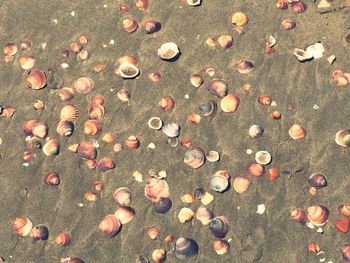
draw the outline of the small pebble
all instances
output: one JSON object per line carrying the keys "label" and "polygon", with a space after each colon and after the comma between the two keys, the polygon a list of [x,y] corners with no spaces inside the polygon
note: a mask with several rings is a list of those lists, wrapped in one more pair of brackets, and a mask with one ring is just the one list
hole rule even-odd
{"label": "small pebble", "polygon": [[65,69],[69,67],[69,64],[67,63],[62,63],[61,66],[64,70]]}
{"label": "small pebble", "polygon": [[75,11],[73,11],[69,14],[72,14],[70,15],[74,17],[76,15]]}
{"label": "small pebble", "polygon": [[24,167],[28,167],[29,165],[29,163],[24,163],[22,164]]}
{"label": "small pebble", "polygon": [[259,204],[261,205],[258,205],[256,213],[257,213],[261,215],[265,212],[265,208],[266,209],[264,204]]}
{"label": "small pebble", "polygon": [[184,99],[189,99],[189,95],[187,94],[186,93],[184,97],[186,98]]}
{"label": "small pebble", "polygon": [[318,105],[314,104],[313,107],[314,110],[318,110],[320,107]]}
{"label": "small pebble", "polygon": [[157,148],[156,147],[154,143],[150,143],[147,147],[153,150],[153,149]]}
{"label": "small pebble", "polygon": [[56,19],[51,20],[55,23],[53,24],[57,24],[58,22],[58,20]]}
{"label": "small pebble", "polygon": [[109,44],[114,45],[115,43],[114,39],[111,39],[109,43]]}
{"label": "small pebble", "polygon": [[251,154],[253,153],[253,150],[249,149],[247,149],[246,153],[250,155]]}

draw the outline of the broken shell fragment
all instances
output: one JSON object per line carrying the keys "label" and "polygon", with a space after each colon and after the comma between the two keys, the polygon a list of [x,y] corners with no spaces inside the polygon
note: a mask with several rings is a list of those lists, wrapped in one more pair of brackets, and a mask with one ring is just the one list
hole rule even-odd
{"label": "broken shell fragment", "polygon": [[300,62],[301,62],[312,59],[313,57],[314,56],[310,53],[302,49],[296,48],[294,48],[293,53]]}
{"label": "broken shell fragment", "polygon": [[304,138],[305,137],[305,133],[306,133],[304,128],[301,126],[297,124],[293,124],[289,130],[288,132],[291,138],[295,140]]}
{"label": "broken shell fragment", "polygon": [[242,74],[246,74],[252,72],[254,70],[254,66],[253,62],[250,62],[252,61],[241,59],[243,60],[241,60],[236,64],[236,68],[238,72]]}
{"label": "broken shell fragment", "polygon": [[278,179],[280,175],[280,173],[279,169],[275,167],[272,167],[268,169],[269,175],[269,179],[270,181],[274,181]]}
{"label": "broken shell fragment", "polygon": [[163,125],[162,128],[162,132],[167,136],[171,138],[179,136],[180,132],[180,126],[178,124],[174,123],[170,123],[170,124]]}
{"label": "broken shell fragment", "polygon": [[220,103],[220,106],[223,112],[230,113],[232,113],[236,111],[240,103],[240,99],[234,94],[230,93],[223,98]]}
{"label": "broken shell fragment", "polygon": [[308,250],[316,253],[316,254],[320,252],[320,248],[318,244],[314,243],[309,243],[308,246]]}
{"label": "broken shell fragment", "polygon": [[153,72],[151,73],[149,73],[148,76],[151,81],[155,82],[159,82],[161,78],[161,75],[159,73]]}
{"label": "broken shell fragment", "polygon": [[256,162],[260,164],[265,165],[269,164],[271,162],[272,158],[269,152],[265,151],[258,151],[257,153],[256,151],[255,158]]}
{"label": "broken shell fragment", "polygon": [[350,223],[350,219],[347,217],[343,217],[345,218],[342,218],[336,221],[335,226],[339,231],[343,233],[347,233],[349,230]]}
{"label": "broken shell fragment", "polygon": [[344,205],[340,205],[338,208],[338,211],[343,215],[349,217],[350,217],[350,205],[348,205],[342,204]]}
{"label": "broken shell fragment", "polygon": [[325,49],[321,43],[315,43],[315,44],[308,46],[305,50],[306,53],[311,55],[314,59],[322,58],[325,51]]}
{"label": "broken shell fragment", "polygon": [[152,117],[148,120],[147,124],[149,128],[156,130],[160,130],[162,128],[163,124],[162,120],[158,117]]}
{"label": "broken shell fragment", "polygon": [[158,50],[158,55],[161,59],[166,60],[170,60],[174,59],[179,55],[180,51],[178,47],[175,43],[171,42],[167,42],[169,43],[162,44],[160,48]]}
{"label": "broken shell fragment", "polygon": [[194,148],[189,150],[185,153],[184,162],[184,163],[191,167],[191,168],[196,169],[200,167],[204,164],[205,160],[205,155],[203,151],[199,148]]}
{"label": "broken shell fragment", "polygon": [[249,129],[249,133],[248,131],[250,137],[253,138],[258,138],[263,134],[264,130],[261,126],[256,125],[252,125]]}
{"label": "broken shell fragment", "polygon": [[223,240],[217,240],[216,242],[215,240],[213,244],[214,250],[218,255],[223,255],[225,254],[229,251],[230,247],[229,243],[227,241]]}
{"label": "broken shell fragment", "polygon": [[235,177],[232,184],[234,189],[236,192],[241,194],[248,190],[251,184],[251,182],[250,180],[246,178],[241,176],[236,176],[238,177]]}
{"label": "broken shell fragment", "polygon": [[117,95],[120,100],[126,102],[128,102],[129,101],[131,96],[128,90],[127,89],[123,89],[119,91],[118,91]]}
{"label": "broken shell fragment", "polygon": [[34,90],[38,90],[44,88],[46,85],[46,76],[44,72],[40,70],[36,69],[31,71],[30,71],[26,79],[26,83],[28,87]]}
{"label": "broken shell fragment", "polygon": [[33,225],[31,221],[27,218],[23,217],[16,217],[13,224],[13,228],[16,234],[23,237],[27,236],[31,232]]}
{"label": "broken shell fragment", "polygon": [[229,224],[227,218],[223,216],[217,216],[219,217],[215,217],[209,224],[209,228],[215,237],[220,238],[224,238],[228,232],[228,228]]}
{"label": "broken shell fragment", "polygon": [[138,25],[136,21],[134,20],[129,18],[125,18],[122,22],[122,27],[125,31],[129,33],[133,33],[138,27]]}
{"label": "broken shell fragment", "polygon": [[175,257],[179,259],[184,259],[195,256],[197,255],[199,248],[198,249],[198,244],[193,240],[189,238],[183,237],[181,237],[176,240],[173,251],[174,251]]}
{"label": "broken shell fragment", "polygon": [[316,206],[312,206],[307,209],[307,214],[309,222],[315,226],[323,226],[326,222],[328,218],[329,212],[329,211],[325,206],[319,205],[314,205]]}
{"label": "broken shell fragment", "polygon": [[193,219],[195,214],[190,208],[185,207],[181,209],[178,215],[179,222],[183,224],[192,220]]}
{"label": "broken shell fragment", "polygon": [[310,185],[311,186],[317,188],[315,189],[320,189],[326,187],[327,185],[327,178],[322,174],[318,173],[314,173],[309,177],[308,181]]}
{"label": "broken shell fragment", "polygon": [[201,0],[187,0],[187,4],[191,6],[199,6],[201,4]]}
{"label": "broken shell fragment", "polygon": [[148,8],[149,4],[149,0],[136,0],[136,3],[135,4],[138,9],[144,11]]}
{"label": "broken shell fragment", "polygon": [[64,87],[58,90],[58,94],[60,98],[62,101],[66,101],[71,100],[74,96],[74,89],[72,88]]}
{"label": "broken shell fragment", "polygon": [[344,260],[349,261],[350,261],[350,245],[348,244],[347,244],[343,246],[341,250],[342,255]]}
{"label": "broken shell fragment", "polygon": [[340,146],[345,147],[349,147],[350,145],[350,129],[342,129],[338,131],[337,132],[335,138],[335,142]]}
{"label": "broken shell fragment", "polygon": [[115,216],[115,215],[110,214],[110,215],[105,216],[99,225],[99,227],[98,228],[107,235],[111,237],[115,236],[119,231],[121,227],[121,223],[120,222]]}
{"label": "broken shell fragment", "polygon": [[119,58],[118,57],[117,63],[121,64],[128,63],[132,64],[136,66],[137,62],[137,58],[135,56],[131,55],[125,55],[123,56]]}
{"label": "broken shell fragment", "polygon": [[122,63],[119,67],[120,76],[125,79],[130,79],[134,78],[138,76],[140,72],[138,68],[134,65],[130,63],[124,62],[126,63]]}
{"label": "broken shell fragment", "polygon": [[88,113],[90,118],[93,119],[101,120],[104,117],[105,113],[105,109],[103,105],[96,103],[92,103],[92,105],[90,105]]}

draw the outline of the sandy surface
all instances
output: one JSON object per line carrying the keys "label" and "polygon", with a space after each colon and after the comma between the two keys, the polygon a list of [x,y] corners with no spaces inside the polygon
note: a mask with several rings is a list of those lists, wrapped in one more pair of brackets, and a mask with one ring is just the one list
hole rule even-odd
{"label": "sandy surface", "polygon": [[[87,96],[77,94],[71,102],[81,110],[73,137],[64,138],[55,133],[62,104],[54,89],[47,88],[37,91],[29,90],[25,84],[26,73],[18,65],[18,57],[26,52],[19,51],[12,63],[0,63],[0,105],[14,107],[16,111],[13,118],[0,118],[1,156],[0,182],[1,188],[0,211],[0,254],[10,263],[34,262],[38,263],[57,262],[66,257],[81,257],[86,263],[133,262],[138,254],[151,258],[152,251],[157,248],[172,249],[162,241],[167,234],[191,237],[199,243],[199,255],[190,262],[306,262],[318,262],[319,258],[306,250],[308,242],[317,242],[325,253],[326,261],[342,262],[340,247],[350,240],[348,234],[342,234],[334,228],[335,221],[340,218],[337,207],[349,200],[348,164],[349,152],[334,143],[335,132],[341,128],[349,128],[349,86],[337,89],[329,78],[335,69],[349,70],[350,47],[344,39],[350,24],[349,8],[333,13],[319,14],[311,1],[305,1],[309,7],[303,15],[294,15],[290,9],[283,11],[275,8],[275,1],[246,1],[204,0],[200,7],[192,8],[176,1],[153,0],[146,13],[135,8],[133,1],[124,1],[131,6],[128,14],[119,13],[119,1],[38,1],[11,0],[2,2],[0,9],[1,46],[11,41],[18,45],[27,38],[33,42],[33,49],[27,52],[37,59],[35,67],[46,71],[66,61],[70,66],[67,70],[59,69],[55,77],[61,86],[71,86],[74,80],[81,76],[89,76],[95,80],[95,89]],[[215,214],[228,216],[230,229],[226,239],[232,238],[230,252],[223,256],[216,255],[212,247],[213,237],[208,229],[195,220],[182,226],[177,219],[178,211],[185,206],[179,198],[197,187],[203,187],[213,194],[216,199],[209,206]],[[103,132],[93,138],[101,142],[98,157],[111,156],[117,164],[116,169],[102,174],[96,170],[90,170],[67,146],[90,138],[82,133],[84,122],[88,119],[87,110],[90,98],[97,93],[105,96],[106,115],[102,122]],[[197,126],[186,121],[187,115],[196,111],[200,102],[208,99],[219,100],[207,92],[205,83],[199,90],[191,86],[189,79],[190,73],[199,73],[207,82],[210,78],[203,71],[206,66],[216,67],[216,77],[225,79],[229,85],[229,91],[238,95],[242,101],[236,113],[228,114],[220,112],[215,118],[206,118]],[[180,138],[186,138],[206,150],[216,150],[222,154],[219,163],[207,163],[196,171],[183,164],[183,157],[186,150],[182,147],[173,148],[166,144],[166,135],[149,129],[146,124],[150,116],[160,116],[165,123],[176,122],[182,127]],[[58,156],[46,157],[40,150],[27,168],[23,166],[22,154],[26,149],[25,136],[22,129],[23,121],[33,119],[49,122],[49,136],[61,140],[61,151]],[[103,216],[114,211],[115,204],[111,198],[115,188],[126,185],[132,189],[136,217],[112,240],[96,229]],[[150,168],[166,170],[173,203],[172,209],[165,215],[156,214],[143,195],[144,183],[135,182],[131,172],[138,170],[146,177]],[[323,204],[330,209],[330,217],[322,235],[290,220],[290,210],[295,207],[305,208],[315,204]],[[226,169],[233,177],[244,173],[254,182],[249,190],[241,196],[232,189],[221,195],[209,189],[209,176],[219,169]],[[281,168],[282,177],[271,183],[266,176],[253,178],[245,173],[245,166],[255,157],[245,153],[248,149],[269,151],[273,157],[271,165]],[[30,218],[34,225],[46,224],[50,231],[50,240],[33,242],[29,237],[19,238],[12,229],[12,222],[17,215]],[[125,53],[137,56],[141,75],[135,80],[122,80],[112,73],[114,61]],[[140,22],[147,18],[155,18],[162,23],[162,31],[148,36],[141,28],[131,35],[121,29],[121,18],[130,15]],[[81,63],[72,56],[64,60],[58,53],[85,32],[91,38],[85,49],[93,54],[88,61]],[[299,63],[290,51],[296,47],[303,48],[321,40],[326,50],[325,57],[305,63]],[[141,148],[113,153],[113,146],[100,141],[104,132],[111,132],[119,143],[134,133],[141,139]],[[328,176],[328,186],[313,197],[303,190],[309,176],[312,172],[320,172]],[[156,54],[160,44],[175,41],[183,53],[175,63],[162,62]],[[207,37],[228,34],[233,35],[233,45],[230,49],[210,48],[205,43]],[[240,35],[234,30],[230,21],[231,15],[238,11],[246,12],[250,19],[245,34]],[[98,200],[94,204],[83,201],[84,193],[90,190],[91,182],[100,178],[105,186]],[[235,70],[234,63],[243,58],[251,59],[257,68],[250,74],[242,75]],[[72,244],[64,249],[53,244],[54,237],[65,229],[72,234]],[[288,129],[295,122],[306,128],[307,136],[302,140],[294,141],[288,135]],[[175,108],[170,112],[163,113],[157,105],[162,95],[171,95],[175,100]],[[43,183],[43,178],[50,171],[58,171],[62,183],[57,187],[50,188]],[[258,140],[249,139],[248,130],[252,124],[260,124],[266,131]],[[152,241],[145,236],[145,229],[151,226],[159,227],[162,234],[160,240]],[[258,95],[270,95],[278,104],[274,107],[262,107],[257,102]],[[271,55],[265,54],[265,42],[271,34],[277,39],[276,52]],[[126,87],[132,95],[130,106],[118,99],[115,92]],[[291,31],[281,30],[281,20],[293,18],[298,25]],[[99,61],[108,63],[108,68],[101,74],[96,74],[91,67]],[[146,75],[151,72],[159,72],[162,76],[159,84],[152,83]],[[44,100],[46,106],[43,111],[36,111],[31,107],[36,99]],[[282,111],[282,119],[274,122],[269,115],[274,110]],[[266,204],[266,211],[262,216],[255,213],[258,204]],[[251,83],[254,91],[247,94],[241,87],[246,83]],[[337,61],[331,66],[325,58],[333,53]],[[152,151],[146,147],[151,142],[156,143],[156,150]],[[166,262],[177,262],[171,252]],[[42,42],[48,43],[45,51],[39,50]],[[187,205],[195,211],[200,204]],[[77,207],[79,202],[85,202],[83,208]],[[189,101],[183,97],[186,93],[190,95]],[[314,104],[320,106],[318,110],[313,109]],[[114,45],[108,44],[111,39],[115,41]]]}

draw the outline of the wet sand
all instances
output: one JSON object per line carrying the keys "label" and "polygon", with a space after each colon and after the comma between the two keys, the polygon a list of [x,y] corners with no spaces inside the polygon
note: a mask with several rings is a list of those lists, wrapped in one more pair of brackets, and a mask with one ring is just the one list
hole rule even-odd
{"label": "wet sand", "polygon": [[[199,246],[199,255],[188,262],[318,262],[318,257],[307,251],[307,243],[317,242],[328,260],[342,262],[340,248],[349,241],[348,234],[342,234],[334,228],[335,221],[340,218],[337,207],[348,202],[348,149],[339,147],[334,141],[335,132],[341,128],[349,128],[349,86],[337,89],[329,78],[335,69],[349,70],[350,46],[344,40],[350,24],[350,9],[344,9],[334,13],[319,14],[311,1],[304,1],[309,7],[304,14],[298,15],[275,8],[275,1],[242,1],[204,0],[200,7],[192,8],[175,1],[153,1],[146,13],[136,9],[132,1],[124,1],[130,5],[129,14],[140,22],[147,18],[155,18],[163,24],[160,32],[148,36],[141,28],[131,35],[122,30],[121,21],[126,15],[119,12],[119,1],[28,1],[18,0],[2,2],[0,9],[1,46],[10,41],[18,44],[27,38],[33,42],[33,49],[27,52],[36,58],[36,68],[46,71],[66,61],[70,66],[67,70],[59,69],[55,76],[60,86],[71,86],[74,80],[81,76],[88,76],[94,79],[95,87],[92,93],[85,96],[78,93],[71,102],[81,110],[73,136],[64,139],[55,132],[62,103],[54,89],[46,88],[36,91],[28,89],[25,84],[26,73],[18,66],[19,51],[12,63],[0,63],[0,105],[10,105],[16,109],[13,118],[0,118],[0,136],[4,142],[0,146],[0,182],[2,186],[0,204],[0,253],[9,263],[32,262],[57,262],[66,257],[81,257],[86,263],[133,262],[138,254],[149,258],[155,248],[172,248],[163,244],[164,237],[171,232],[176,238],[183,235],[195,239]],[[198,187],[203,187],[215,196],[215,201],[208,206],[217,215],[226,215],[231,223],[227,239],[232,237],[230,253],[222,256],[216,255],[212,247],[213,237],[208,229],[196,220],[192,223],[180,224],[176,216],[183,205],[180,197]],[[96,170],[89,170],[83,162],[66,147],[90,138],[82,133],[84,122],[88,119],[87,110],[90,98],[98,93],[105,96],[106,115],[102,121],[103,132],[95,137],[100,143],[98,158],[108,156],[115,160],[117,168],[103,174]],[[209,190],[209,177],[218,170],[225,169],[234,177],[245,173],[245,167],[255,156],[246,154],[248,148],[254,151],[267,150],[273,155],[271,166],[279,167],[283,175],[276,181],[270,183],[266,174],[260,178],[250,178],[253,182],[248,191],[240,195],[232,189],[222,194]],[[203,71],[207,65],[216,68],[215,76],[227,80],[229,90],[240,97],[241,102],[237,112],[230,114],[219,113],[213,118],[204,118],[198,127],[186,121],[187,115],[196,111],[200,102],[210,99],[219,100],[208,93],[206,83],[210,78]],[[220,152],[221,160],[216,163],[207,163],[196,171],[183,164],[184,147],[173,148],[166,144],[165,134],[148,129],[147,120],[152,116],[160,116],[165,123],[175,122],[181,125],[181,138],[187,138],[196,146]],[[22,154],[27,148],[22,128],[24,121],[31,118],[49,123],[49,136],[61,140],[61,153],[57,156],[47,157],[40,151],[27,168],[23,166]],[[114,211],[115,204],[111,197],[116,188],[127,185],[132,191],[136,215],[133,221],[125,225],[117,236],[111,239],[103,235],[97,228],[103,216]],[[165,215],[156,214],[144,196],[144,184],[135,181],[131,173],[136,170],[141,172],[145,179],[150,168],[166,170],[173,206]],[[330,209],[330,217],[322,235],[290,220],[290,210],[295,207],[306,208],[315,204],[324,204]],[[29,238],[19,238],[11,228],[15,217],[21,215],[30,218],[34,225],[43,224],[48,226],[50,233],[49,241],[33,241]],[[113,65],[117,58],[127,53],[138,57],[141,76],[134,80],[122,80],[113,74]],[[91,40],[86,47],[92,54],[90,59],[80,64],[72,55],[67,60],[59,56],[60,51],[85,32]],[[327,52],[323,58],[300,64],[290,51],[296,47],[302,48],[321,40]],[[139,149],[113,153],[113,146],[100,141],[104,132],[111,132],[120,143],[130,135],[137,135],[142,143]],[[313,197],[303,190],[309,176],[312,172],[321,172],[328,177],[328,186]],[[183,53],[176,62],[170,63],[160,60],[156,52],[162,43],[174,41]],[[228,34],[233,35],[233,45],[230,49],[210,48],[205,43],[207,37]],[[239,35],[233,28],[230,20],[233,12],[244,11],[250,18],[245,34]],[[95,179],[101,179],[105,186],[99,199],[92,204],[82,200]],[[234,69],[234,63],[243,58],[253,61],[256,67],[252,73],[243,76]],[[54,237],[65,229],[72,234],[72,244],[64,249],[53,244]],[[295,141],[288,136],[288,130],[294,122],[306,128],[306,139]],[[175,108],[170,112],[162,112],[157,105],[162,95],[171,95],[175,100]],[[43,183],[43,178],[50,171],[57,171],[61,178],[61,185],[50,188]],[[249,137],[248,130],[252,124],[261,125],[266,130],[261,138],[254,140]],[[160,240],[152,241],[145,236],[145,229],[151,226],[158,226],[162,232]],[[278,104],[274,107],[262,107],[256,102],[258,95],[270,95]],[[205,78],[205,84],[198,89],[191,86],[189,79],[190,73],[198,73]],[[276,52],[271,55],[265,54],[265,42],[271,34],[277,39]],[[116,91],[126,87],[131,93],[130,105],[117,99]],[[298,25],[291,31],[281,30],[281,20],[293,18]],[[101,74],[96,74],[91,67],[99,61],[108,63],[107,69]],[[31,106],[38,98],[46,104],[44,111],[34,111]],[[152,83],[146,75],[151,72],[160,72],[160,83]],[[282,120],[273,121],[270,116],[273,110],[281,110]],[[258,204],[265,204],[266,211],[262,216],[255,213]],[[241,87],[246,83],[251,83],[254,91],[247,94]],[[326,58],[334,53],[336,62],[330,66]],[[171,252],[166,262],[177,262]],[[39,50],[42,42],[48,43],[45,51]],[[152,141],[157,148],[151,151],[147,146]],[[196,211],[200,203],[187,206]],[[314,104],[320,106],[318,110],[313,109]],[[115,45],[108,44],[113,38]],[[57,25],[51,19],[58,19]],[[77,207],[83,201],[84,207]]]}

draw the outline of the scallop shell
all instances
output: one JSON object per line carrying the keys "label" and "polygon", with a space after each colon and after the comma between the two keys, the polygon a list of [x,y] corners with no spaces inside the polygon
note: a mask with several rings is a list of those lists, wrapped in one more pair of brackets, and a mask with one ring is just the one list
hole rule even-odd
{"label": "scallop shell", "polygon": [[223,216],[217,216],[219,217],[215,217],[211,222],[210,221],[209,228],[215,237],[216,236],[217,238],[221,238],[225,237],[228,232],[228,228],[229,224],[227,218]]}
{"label": "scallop shell", "polygon": [[350,129],[342,129],[338,131],[337,132],[335,136],[335,142],[340,146],[345,147],[349,147],[350,145]]}
{"label": "scallop shell", "polygon": [[171,138],[179,136],[180,132],[180,126],[178,124],[174,123],[170,123],[170,124],[163,125],[162,128],[162,132],[167,136]]}
{"label": "scallop shell", "polygon": [[126,18],[122,21],[122,27],[126,32],[131,33],[132,33],[137,30],[138,26],[137,22],[134,19]]}
{"label": "scallop shell", "polygon": [[210,188],[215,191],[217,192],[221,192],[221,193],[225,191],[228,187],[229,186],[229,182],[227,178],[223,176],[219,175],[212,175],[210,181]]}
{"label": "scallop shell", "polygon": [[67,136],[68,137],[72,135],[74,131],[74,124],[72,122],[65,120],[61,120],[58,124],[56,132],[63,136]]}
{"label": "scallop shell", "polygon": [[174,103],[175,105],[174,99],[170,96],[164,96],[160,99],[159,103],[158,103],[162,110],[167,111],[168,111],[174,108]]}
{"label": "scallop shell", "polygon": [[88,112],[90,118],[93,119],[101,120],[104,117],[105,113],[105,109],[103,105],[96,103],[95,103],[91,105]]}
{"label": "scallop shell", "polygon": [[187,222],[192,221],[192,218],[193,220],[195,213],[189,208],[185,207],[181,209],[178,215],[179,222],[183,224]]}
{"label": "scallop shell", "polygon": [[211,94],[216,96],[220,98],[224,98],[227,94],[228,88],[227,84],[224,80],[220,79],[214,79],[210,81],[209,81],[207,86],[208,90]]}
{"label": "scallop shell", "polygon": [[203,225],[208,225],[212,219],[213,218],[213,214],[211,210],[204,206],[201,206],[197,209],[196,214],[196,219],[200,221],[202,224]]}
{"label": "scallop shell", "polygon": [[227,241],[223,240],[217,240],[216,242],[215,240],[213,244],[214,250],[218,255],[222,255],[226,254],[229,250],[230,249],[230,245]]}
{"label": "scallop shell", "polygon": [[158,228],[154,227],[151,227],[147,229],[147,233],[148,237],[152,240],[155,240],[159,238],[160,234],[160,230]]}
{"label": "scallop shell", "polygon": [[70,104],[65,104],[61,110],[60,114],[60,118],[61,120],[74,121],[79,117],[79,112],[77,108],[74,105]]}
{"label": "scallop shell", "polygon": [[106,157],[104,158],[103,158],[99,161],[97,165],[97,169],[101,172],[104,172],[114,169],[116,166],[114,162],[111,158]]}
{"label": "scallop shell", "polygon": [[345,245],[341,248],[341,252],[344,260],[349,261],[350,261],[350,245],[348,244]]}
{"label": "scallop shell", "polygon": [[132,200],[131,196],[131,192],[129,188],[125,187],[124,187],[117,188],[112,197],[119,205],[124,206],[128,206],[130,205]]}
{"label": "scallop shell", "polygon": [[175,43],[171,42],[167,42],[169,43],[162,44],[160,48],[158,50],[158,55],[161,59],[166,60],[171,60],[177,57],[180,53],[180,51],[178,47]]}
{"label": "scallop shell", "polygon": [[320,189],[326,187],[327,185],[327,177],[322,174],[318,173],[314,173],[309,177],[308,181],[310,185],[311,186],[317,188],[315,189]]}
{"label": "scallop shell", "polygon": [[248,132],[250,137],[253,138],[258,138],[263,134],[264,130],[261,126],[257,125],[253,125],[249,128],[249,132]]}
{"label": "scallop shell", "polygon": [[116,215],[109,214],[111,215],[106,215],[100,223],[98,228],[107,235],[111,237],[115,236],[119,231],[121,227],[121,223],[120,222],[115,216]]}
{"label": "scallop shell", "polygon": [[34,90],[38,90],[44,88],[46,85],[46,76],[44,72],[40,70],[36,69],[35,69],[31,71],[30,71],[26,79],[26,83],[28,87]]}
{"label": "scallop shell", "polygon": [[137,77],[139,75],[140,71],[136,66],[130,63],[124,62],[126,63],[122,63],[119,67],[120,76],[125,79],[131,79]]}
{"label": "scallop shell", "polygon": [[135,212],[133,208],[129,206],[118,206],[114,214],[116,218],[120,221],[121,224],[126,224],[130,222],[134,217],[135,216]]}
{"label": "scallop shell", "polygon": [[316,205],[308,208],[307,211],[308,221],[309,219],[310,223],[316,226],[323,226],[326,222],[328,218],[329,212],[329,210],[324,206],[320,205]]}
{"label": "scallop shell", "polygon": [[130,149],[138,149],[140,147],[140,143],[139,139],[135,136],[130,136],[125,140],[124,144]]}
{"label": "scallop shell", "polygon": [[58,94],[60,98],[62,101],[66,101],[71,100],[74,96],[74,89],[72,88],[66,87],[64,87],[58,90]]}
{"label": "scallop shell", "polygon": [[246,178],[241,176],[236,176],[238,177],[235,177],[232,184],[235,191],[241,194],[248,190],[251,184],[251,182],[250,180]]}
{"label": "scallop shell", "polygon": [[146,185],[144,190],[146,198],[151,202],[153,203],[157,203],[160,199],[160,198],[164,197],[166,198],[170,196],[169,187],[166,181],[165,180],[157,179],[152,177],[147,179]]}
{"label": "scallop shell", "polygon": [[143,23],[143,27],[147,34],[152,34],[156,32],[160,31],[161,27],[161,23],[159,21],[155,20],[151,19],[153,20],[148,20]]}
{"label": "scallop shell", "polygon": [[76,92],[83,94],[87,94],[91,92],[93,90],[94,86],[94,82],[91,78],[87,77],[81,77],[74,82],[73,86]]}
{"label": "scallop shell", "polygon": [[185,153],[184,162],[184,163],[191,167],[191,168],[196,169],[202,166],[205,162],[205,155],[203,151],[199,148],[194,148],[189,150]]}
{"label": "scallop shell", "polygon": [[158,117],[152,117],[148,120],[147,124],[149,128],[156,130],[160,130],[162,128],[163,124],[162,120]]}
{"label": "scallop shell", "polygon": [[185,237],[179,237],[175,242],[174,248],[173,250],[176,258],[181,259],[185,259],[187,258],[196,256],[198,253],[199,248],[197,242],[189,238]]}
{"label": "scallop shell", "polygon": [[45,176],[44,180],[45,184],[51,186],[56,186],[60,184],[60,178],[58,174],[59,173],[54,172],[50,172]]}
{"label": "scallop shell", "polygon": [[221,108],[223,112],[232,113],[236,111],[239,105],[240,101],[238,97],[234,94],[228,94],[221,100],[220,105]]}
{"label": "scallop shell", "polygon": [[152,253],[152,260],[156,262],[157,263],[161,263],[165,261],[166,260],[166,256],[167,254],[165,250],[163,249],[155,249]]}
{"label": "scallop shell", "polygon": [[26,55],[19,57],[19,64],[21,68],[25,70],[29,70],[29,69],[33,68],[34,64],[35,64],[35,60],[33,56]]}
{"label": "scallop shell", "polygon": [[69,246],[71,242],[71,238],[69,233],[67,232],[61,232],[55,239],[55,243],[59,246],[65,247]]}
{"label": "scallop shell", "polygon": [[304,61],[309,60],[313,58],[312,54],[302,49],[296,48],[294,48],[293,51],[293,53],[299,61],[303,62]]}
{"label": "scallop shell", "polygon": [[247,15],[243,14],[245,13],[239,12],[237,12],[233,14],[231,21],[233,25],[238,26],[244,26],[248,23],[248,19]]}
{"label": "scallop shell", "polygon": [[199,109],[200,114],[204,115],[205,116],[209,116],[213,114],[215,114],[216,110],[217,110],[217,106],[215,102],[210,100],[208,101],[206,101],[200,104],[198,109]]}
{"label": "scallop shell", "polygon": [[291,138],[295,140],[304,138],[305,137],[305,133],[306,133],[304,128],[301,126],[297,124],[293,124],[289,130],[288,132]]}
{"label": "scallop shell", "polygon": [[100,122],[98,120],[92,119],[94,120],[89,120],[84,123],[84,127],[83,132],[88,135],[93,136],[102,131],[102,128]]}
{"label": "scallop shell", "polygon": [[154,207],[156,212],[162,214],[164,214],[169,211],[172,206],[172,202],[170,198],[164,197],[160,197],[159,201],[157,203],[156,202]]}
{"label": "scallop shell", "polygon": [[265,151],[258,151],[257,153],[256,151],[255,158],[256,162],[260,164],[265,165],[269,164],[271,162],[272,158],[269,152]]}
{"label": "scallop shell", "polygon": [[252,61],[241,59],[243,60],[241,60],[236,64],[236,68],[239,73],[244,74],[250,73],[250,72],[254,70],[254,66],[253,62],[250,62]]}
{"label": "scallop shell", "polygon": [[51,139],[45,143],[42,149],[43,153],[47,156],[54,155],[58,155],[60,150],[60,145],[58,140],[56,139]]}
{"label": "scallop shell", "polygon": [[246,169],[246,172],[255,177],[259,177],[263,175],[265,171],[264,167],[263,165],[258,163],[253,162],[249,164]]}
{"label": "scallop shell", "polygon": [[78,147],[77,149],[77,153],[80,158],[87,160],[91,160],[96,158],[97,152],[97,151],[93,143],[91,142],[81,142]]}
{"label": "scallop shell", "polygon": [[27,218],[23,217],[16,217],[13,224],[13,228],[16,234],[20,236],[24,237],[30,234],[31,231],[33,226],[32,222]]}
{"label": "scallop shell", "polygon": [[190,80],[191,83],[194,87],[199,88],[204,82],[203,78],[199,75],[197,74],[193,74],[195,75],[191,75]]}
{"label": "scallop shell", "polygon": [[47,226],[42,225],[38,225],[31,230],[30,235],[31,238],[36,241],[39,240],[47,240],[49,236],[49,231],[47,227]]}

